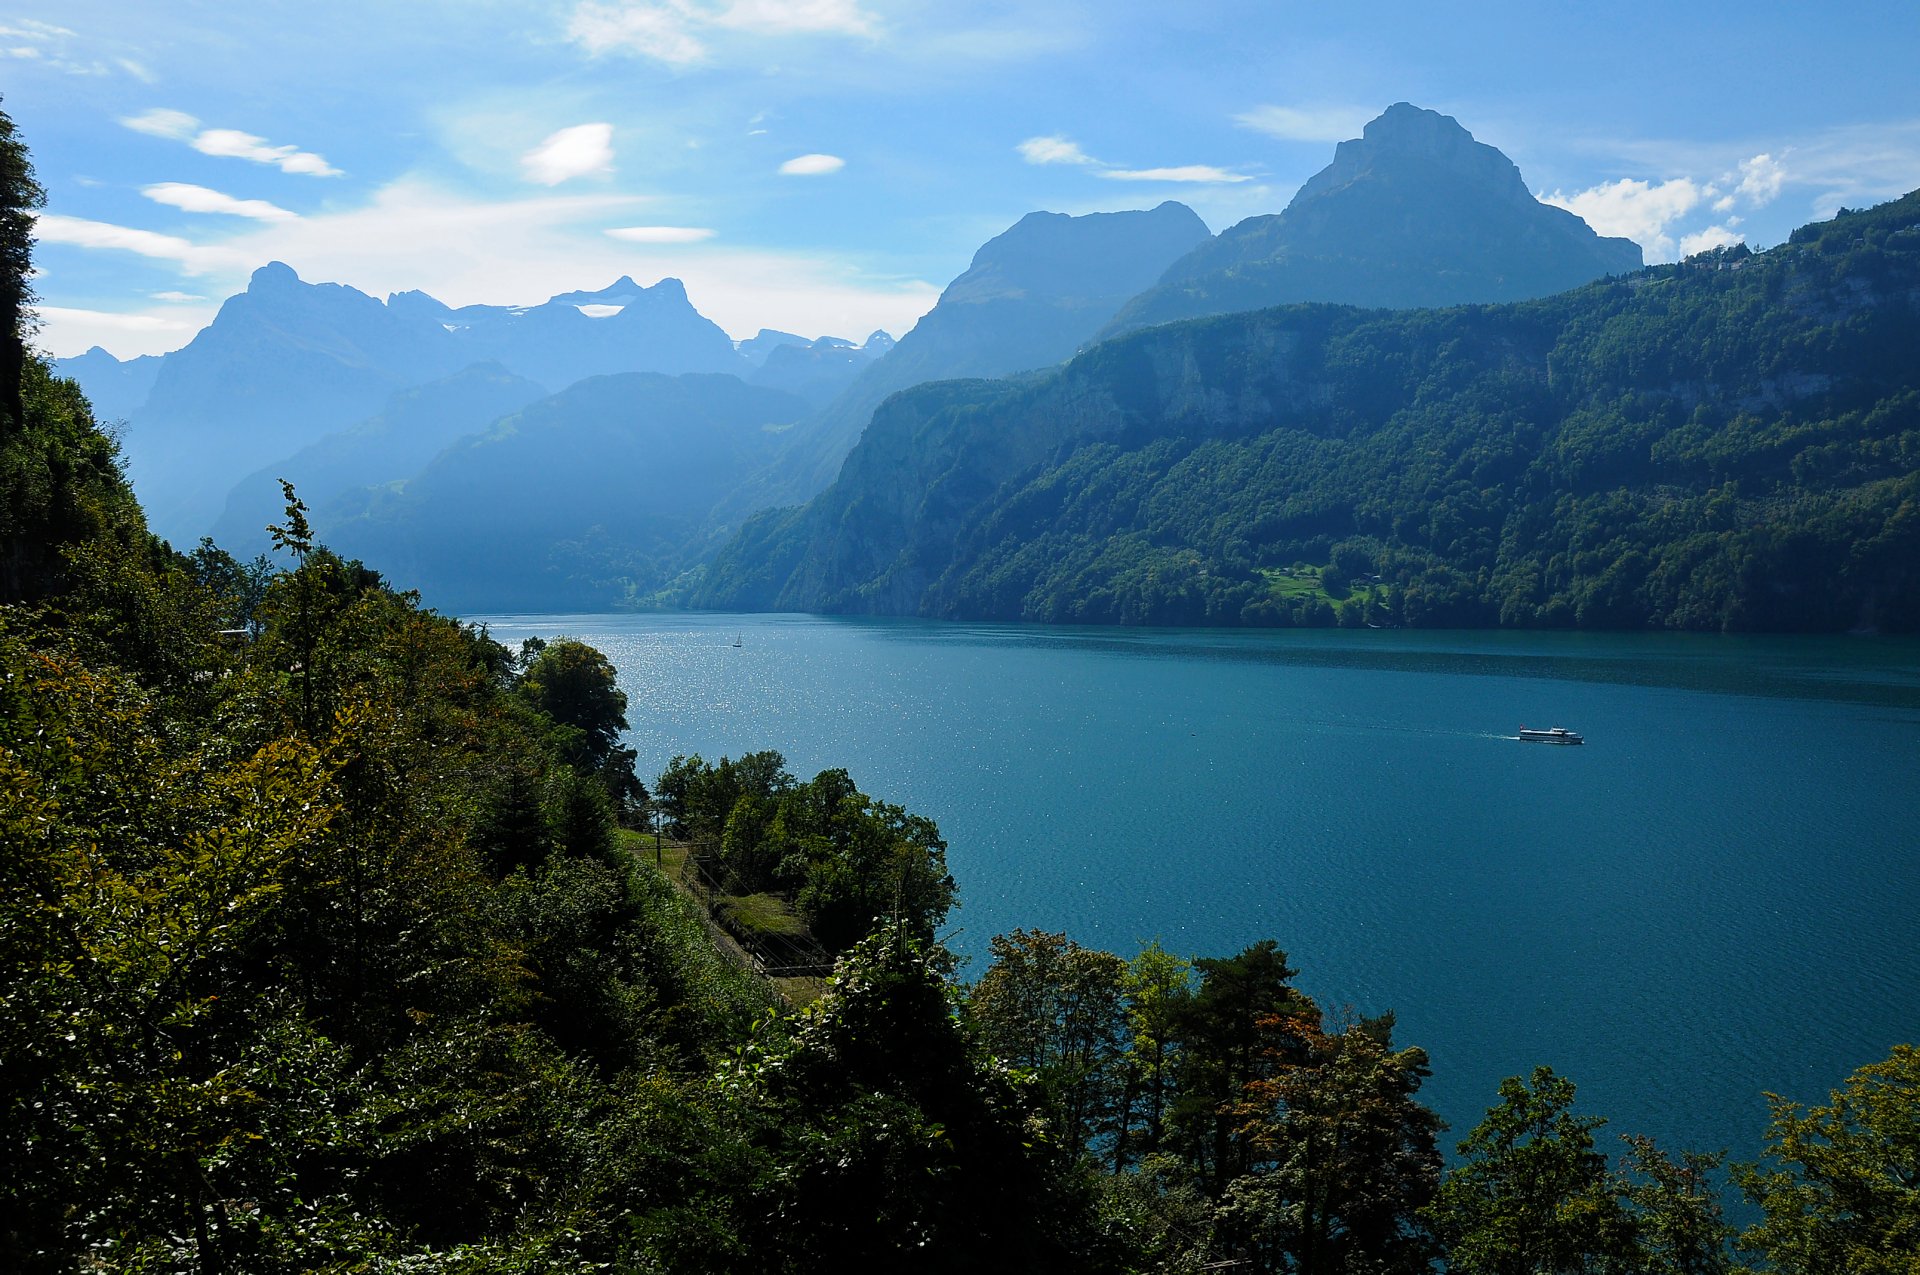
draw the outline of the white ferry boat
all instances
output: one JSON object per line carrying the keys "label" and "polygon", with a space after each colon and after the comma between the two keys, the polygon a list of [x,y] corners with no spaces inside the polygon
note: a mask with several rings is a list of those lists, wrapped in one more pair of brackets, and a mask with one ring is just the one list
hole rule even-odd
{"label": "white ferry boat", "polygon": [[1524,742],[1536,742],[1569,745],[1579,745],[1584,743],[1584,739],[1579,733],[1563,727],[1556,727],[1549,729],[1531,729],[1521,726],[1517,738]]}

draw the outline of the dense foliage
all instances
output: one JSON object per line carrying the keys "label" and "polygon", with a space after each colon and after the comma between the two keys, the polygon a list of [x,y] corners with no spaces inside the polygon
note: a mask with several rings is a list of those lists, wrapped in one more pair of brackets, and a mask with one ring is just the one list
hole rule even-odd
{"label": "dense foliage", "polygon": [[[1735,246],[1528,304],[1395,313],[1300,306],[1171,325],[1104,343],[1036,383],[927,386],[898,397],[878,413],[837,485],[804,509],[763,515],[720,555],[695,598],[702,605],[1119,624],[1305,624],[1806,630],[1916,630],[1920,625],[1920,194],[1799,230],[1790,243],[1757,255]],[[1321,587],[1295,588],[1305,566]]]}

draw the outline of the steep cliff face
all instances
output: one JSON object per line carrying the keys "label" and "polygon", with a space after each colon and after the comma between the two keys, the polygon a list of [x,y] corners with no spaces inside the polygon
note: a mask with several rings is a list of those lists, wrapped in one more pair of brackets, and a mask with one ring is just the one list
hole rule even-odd
{"label": "steep cliff face", "polygon": [[1920,331],[1920,193],[1878,210],[1840,218],[1762,255],[1737,248],[1528,303],[1393,313],[1309,304],[1158,326],[1096,345],[1054,372],[1018,380],[930,383],[884,403],[834,485],[807,506],[756,518],[711,564],[696,605],[1066,622],[1305,623],[1281,574],[1337,560],[1387,580],[1371,614],[1393,623],[1783,628],[1920,625],[1920,384],[1909,353]]}
{"label": "steep cliff face", "polygon": [[1401,102],[1367,125],[1362,138],[1340,143],[1332,163],[1305,184],[1282,213],[1244,220],[1173,264],[1153,288],[1131,301],[1102,333],[1108,336],[1165,321],[1307,301],[1399,308],[1520,300],[1554,294],[1605,275],[1630,272],[1642,266],[1641,249],[1629,240],[1602,238],[1574,214],[1536,201],[1513,163],[1497,149],[1479,142],[1453,118]]}
{"label": "steep cliff face", "polygon": [[930,590],[955,564],[967,534],[1013,481],[1059,462],[1077,449],[1099,443],[1131,444],[1167,432],[1229,437],[1264,429],[1277,419],[1302,420],[1330,409],[1336,386],[1316,373],[1317,354],[1327,328],[1347,316],[1329,308],[1184,325],[1106,344],[1074,360],[1053,376],[1029,385],[977,380],[932,383],[895,395],[880,408],[835,485],[802,510],[762,515],[716,560],[712,586],[697,602],[705,606],[913,615],[927,609]]}

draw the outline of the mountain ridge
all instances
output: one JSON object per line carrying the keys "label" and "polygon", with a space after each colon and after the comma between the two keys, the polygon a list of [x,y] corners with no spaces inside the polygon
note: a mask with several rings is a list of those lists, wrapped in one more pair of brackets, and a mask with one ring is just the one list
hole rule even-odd
{"label": "mountain ridge", "polygon": [[[1077,623],[1258,624],[1311,622],[1750,629],[1920,629],[1920,384],[1907,353],[1920,336],[1920,191],[1879,209],[1808,227],[1766,254],[1730,249],[1530,302],[1394,313],[1309,304],[1163,325],[1109,340],[1027,384],[953,382],[923,386],[888,400],[833,487],[808,505],[766,513],[747,523],[688,596],[695,606]],[[1280,578],[1304,562],[1316,572],[1380,575],[1385,583],[1339,613],[1333,596]]]}

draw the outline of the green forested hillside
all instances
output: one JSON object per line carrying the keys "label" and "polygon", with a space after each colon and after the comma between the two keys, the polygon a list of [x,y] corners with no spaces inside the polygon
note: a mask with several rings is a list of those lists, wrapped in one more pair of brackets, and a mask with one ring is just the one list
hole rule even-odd
{"label": "green forested hillside", "polygon": [[1323,624],[1788,630],[1920,628],[1920,194],[1808,227],[1764,254],[1731,248],[1531,303],[1396,314],[1309,305],[1170,325],[1104,343],[1035,383],[952,383],[904,393],[882,407],[836,485],[805,508],[762,515],[719,556],[694,599],[701,605],[1097,623]]}

